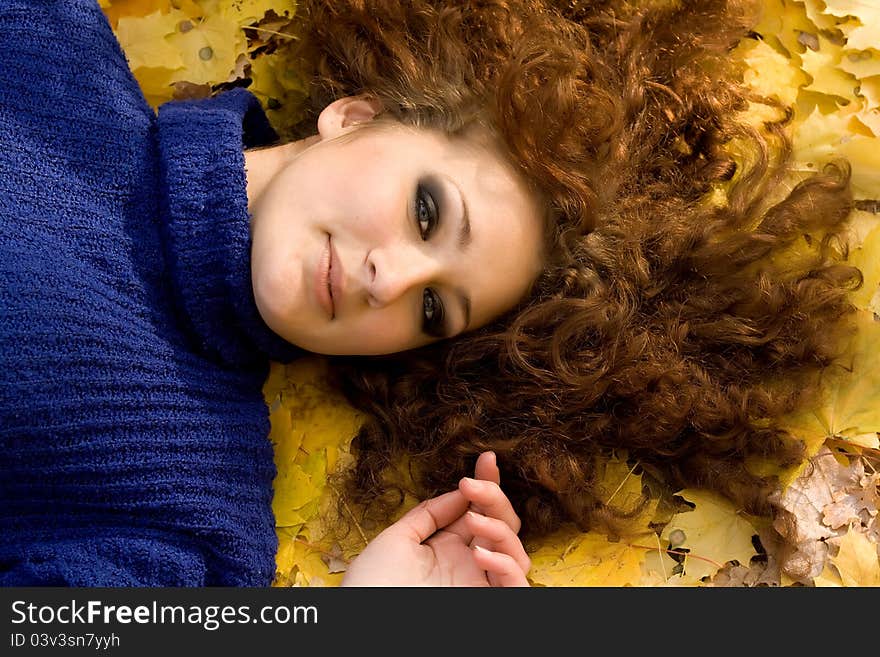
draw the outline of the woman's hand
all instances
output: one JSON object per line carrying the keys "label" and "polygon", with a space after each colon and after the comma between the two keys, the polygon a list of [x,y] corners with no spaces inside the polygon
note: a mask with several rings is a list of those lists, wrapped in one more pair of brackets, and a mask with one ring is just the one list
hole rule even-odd
{"label": "woman's hand", "polygon": [[526,575],[530,567],[530,561],[517,535],[521,523],[510,502],[500,487],[500,476],[493,452],[484,452],[477,460],[474,479],[462,478],[457,489],[422,502],[374,538],[348,568],[341,586],[529,586]]}

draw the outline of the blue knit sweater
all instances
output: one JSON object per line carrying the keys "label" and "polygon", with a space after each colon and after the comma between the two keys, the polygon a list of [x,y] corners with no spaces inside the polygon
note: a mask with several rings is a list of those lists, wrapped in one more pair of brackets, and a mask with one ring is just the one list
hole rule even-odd
{"label": "blue knit sweater", "polygon": [[258,316],[251,289],[249,227],[243,149],[277,139],[254,95],[240,88],[206,100],[167,103],[154,112],[146,102],[102,11],[93,0],[26,1],[0,1],[0,585],[121,586],[267,586],[273,581],[277,546],[271,504],[274,469],[268,412],[261,392],[271,360],[287,362],[303,352],[273,334]]}

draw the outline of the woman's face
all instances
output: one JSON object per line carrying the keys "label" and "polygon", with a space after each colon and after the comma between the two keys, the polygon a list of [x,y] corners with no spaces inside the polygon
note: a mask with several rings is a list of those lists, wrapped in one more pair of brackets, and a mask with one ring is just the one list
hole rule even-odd
{"label": "woman's face", "polygon": [[337,100],[323,111],[318,122],[318,134],[289,149],[258,182],[248,159],[248,189],[252,219],[252,280],[257,308],[269,328],[286,340],[310,352],[334,355],[377,355],[407,350],[480,327],[514,306],[526,293],[542,267],[542,221],[537,202],[502,157],[474,140],[451,139],[439,132],[410,128],[393,121],[358,129],[357,124],[371,120],[377,109],[374,101],[352,97]]}

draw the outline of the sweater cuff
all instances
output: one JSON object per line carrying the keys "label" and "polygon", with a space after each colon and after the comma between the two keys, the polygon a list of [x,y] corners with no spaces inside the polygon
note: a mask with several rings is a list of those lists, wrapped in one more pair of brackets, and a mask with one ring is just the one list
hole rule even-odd
{"label": "sweater cuff", "polygon": [[168,102],[160,106],[158,114],[158,137],[161,172],[167,193],[162,210],[168,261],[176,296],[203,351],[235,366],[244,366],[266,358],[287,363],[305,352],[271,331],[260,316],[255,303],[251,279],[251,243],[244,155],[245,148],[272,143],[277,137],[256,97],[243,88],[236,88],[207,99]]}

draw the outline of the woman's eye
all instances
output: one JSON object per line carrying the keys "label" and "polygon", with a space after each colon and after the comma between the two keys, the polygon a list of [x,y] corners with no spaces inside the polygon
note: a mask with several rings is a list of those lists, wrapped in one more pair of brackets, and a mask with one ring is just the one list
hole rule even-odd
{"label": "woman's eye", "polygon": [[443,322],[444,313],[442,304],[438,296],[431,289],[425,288],[423,295],[423,331],[429,335],[440,338],[444,337]]}
{"label": "woman's eye", "polygon": [[427,240],[435,228],[438,220],[438,214],[437,205],[432,195],[423,187],[419,185],[416,196],[415,214],[421,236],[423,240]]}

